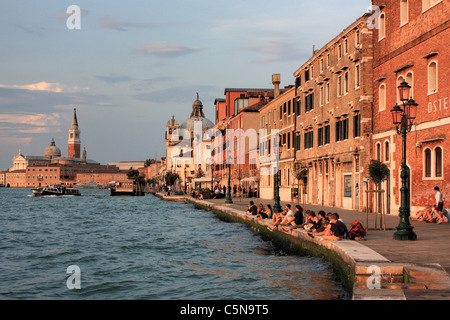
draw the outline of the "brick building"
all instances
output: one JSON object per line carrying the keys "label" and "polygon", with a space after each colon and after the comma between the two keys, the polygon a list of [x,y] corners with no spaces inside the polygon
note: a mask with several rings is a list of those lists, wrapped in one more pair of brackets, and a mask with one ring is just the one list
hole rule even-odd
{"label": "brick building", "polygon": [[450,54],[449,50],[450,36],[449,24],[450,6],[449,1],[437,0],[410,1],[374,0],[373,4],[382,9],[376,18],[379,23],[374,30],[374,122],[372,147],[374,158],[380,160],[388,165],[390,170],[389,178],[381,185],[385,193],[385,212],[397,215],[400,204],[400,195],[401,181],[400,177],[402,141],[393,124],[391,110],[399,101],[397,86],[405,80],[412,87],[411,92],[413,98],[418,104],[417,117],[411,132],[407,136],[407,165],[411,175],[409,180],[411,213],[413,217],[417,210],[434,203],[434,186],[439,186],[446,196],[450,191],[450,164],[444,156],[450,145],[448,134],[450,127],[450,93],[448,81]]}
{"label": "brick building", "polygon": [[373,59],[372,40],[373,31],[368,28],[366,23],[368,16],[364,15],[355,21],[319,50],[315,50],[312,57],[301,66],[294,74],[297,101],[294,109],[296,114],[295,157],[296,171],[305,169],[307,173],[306,195],[307,203],[363,210],[364,204],[362,195],[367,166],[370,160],[372,120],[372,63]]}
{"label": "brick building", "polygon": [[[279,91],[280,77],[279,73],[272,76],[272,82],[274,85],[275,98],[260,110],[260,127],[266,134],[260,134],[260,166],[261,175],[260,180],[261,198],[266,199],[274,199],[275,174],[279,171],[280,175],[279,189],[280,201],[290,201],[296,191],[296,181],[294,178],[295,128],[295,114],[296,96],[294,86],[286,86],[283,91]],[[282,149],[275,150],[277,144]],[[279,138],[279,142],[275,140]],[[276,161],[277,156],[279,161]]]}

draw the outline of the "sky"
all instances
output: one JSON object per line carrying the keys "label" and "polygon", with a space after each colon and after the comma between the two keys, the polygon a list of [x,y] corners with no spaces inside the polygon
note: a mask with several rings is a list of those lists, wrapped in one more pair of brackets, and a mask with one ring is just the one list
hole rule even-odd
{"label": "sky", "polygon": [[[202,102],[206,118],[214,122],[214,99],[224,97],[224,88],[272,88],[271,77],[275,72],[281,74],[281,87],[294,84],[293,73],[312,56],[313,46],[319,49],[366,12],[371,5],[371,0],[281,0],[277,1],[255,0],[170,0],[166,1],[140,0],[117,1],[47,0],[0,0],[0,170],[12,167],[12,158],[21,150],[22,154],[41,156],[53,137],[63,156],[67,156],[67,138],[75,107],[81,134],[82,149],[86,148],[88,157],[103,164],[121,161],[140,161],[165,155],[164,131],[173,114],[180,123],[189,117],[197,91]],[[69,10],[71,5],[76,5],[81,13]]]}

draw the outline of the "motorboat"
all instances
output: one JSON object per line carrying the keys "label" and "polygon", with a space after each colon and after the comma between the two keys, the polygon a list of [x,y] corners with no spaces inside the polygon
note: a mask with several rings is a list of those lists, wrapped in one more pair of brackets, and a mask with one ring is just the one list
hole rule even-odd
{"label": "motorboat", "polygon": [[81,196],[81,192],[76,188],[61,186],[49,186],[45,187],[39,187],[31,189],[32,191],[32,195],[37,197],[40,196],[61,196],[65,195],[76,196]]}

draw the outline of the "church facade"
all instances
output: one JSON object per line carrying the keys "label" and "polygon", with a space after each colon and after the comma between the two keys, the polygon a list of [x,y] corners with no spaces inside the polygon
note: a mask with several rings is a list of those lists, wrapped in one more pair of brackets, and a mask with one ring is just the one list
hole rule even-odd
{"label": "church facade", "polygon": [[44,151],[43,156],[34,156],[24,155],[21,151],[12,159],[13,165],[8,171],[3,174],[4,186],[20,188],[30,188],[44,186],[61,184],[66,185],[78,185],[88,182],[95,182],[104,187],[107,182],[126,178],[127,171],[121,170],[115,166],[103,165],[93,160],[87,159],[87,152],[85,147],[81,153],[81,142],[76,109],[74,109],[74,114],[71,127],[68,132],[68,157],[63,157],[60,148],[58,148],[54,139]]}

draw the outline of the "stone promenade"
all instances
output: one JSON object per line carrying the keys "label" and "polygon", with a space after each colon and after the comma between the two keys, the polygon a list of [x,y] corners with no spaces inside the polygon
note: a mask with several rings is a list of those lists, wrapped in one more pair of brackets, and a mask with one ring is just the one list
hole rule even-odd
{"label": "stone promenade", "polygon": [[[382,285],[382,289],[375,290],[367,288],[365,281],[357,281],[353,289],[353,299],[358,300],[376,299],[397,300],[450,300],[450,294],[450,223],[438,224],[412,221],[411,223],[417,236],[417,241],[399,241],[393,239],[393,235],[399,222],[399,217],[395,215],[386,215],[385,222],[381,224],[379,213],[375,218],[375,214],[337,208],[325,207],[306,204],[304,210],[313,210],[316,214],[320,210],[338,213],[349,229],[351,221],[358,220],[366,227],[368,221],[368,232],[364,241],[357,241],[345,240],[334,242],[323,240],[319,237],[309,238],[303,230],[290,233],[307,241],[313,241],[334,251],[341,252],[351,260],[356,274],[361,273],[361,279],[365,279],[363,268],[367,269],[368,265],[380,265],[383,269],[383,275],[389,274],[391,279]],[[202,202],[210,207],[234,214],[245,215],[250,200],[264,205],[269,204],[273,205],[273,201],[263,200],[252,198],[233,198],[233,204],[225,204],[225,199],[207,199]],[[407,273],[408,283],[403,283],[405,271]],[[167,200],[178,200],[174,197],[166,197]],[[401,281],[395,280],[396,277],[402,277]],[[179,196],[179,200],[184,200],[184,196]],[[193,201],[192,197],[185,197]],[[286,203],[281,203],[283,208]],[[292,206],[298,203],[292,202]],[[377,228],[375,230],[375,220]]]}

